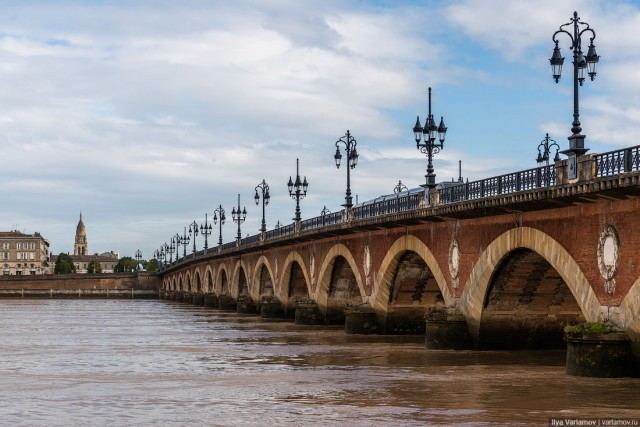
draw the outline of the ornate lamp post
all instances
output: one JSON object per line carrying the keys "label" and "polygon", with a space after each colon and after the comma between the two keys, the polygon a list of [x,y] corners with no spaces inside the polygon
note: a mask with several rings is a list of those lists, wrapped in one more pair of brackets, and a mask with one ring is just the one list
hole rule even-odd
{"label": "ornate lamp post", "polygon": [[161,252],[162,246],[154,252],[155,257],[158,262],[158,268],[161,269],[163,268],[162,256]]}
{"label": "ornate lamp post", "polygon": [[219,216],[219,238],[218,245],[222,246],[222,235],[221,230],[222,226],[225,222],[226,218],[225,213],[225,211],[220,204],[219,206],[214,212],[214,224],[216,224],[218,220],[218,214]]}
{"label": "ornate lamp post", "polygon": [[300,180],[299,169],[299,159],[296,159],[296,177],[295,184],[292,180],[291,175],[288,184],[288,188],[290,197],[296,200],[296,205],[295,216],[294,221],[298,222],[301,221],[301,215],[299,201],[306,197],[308,187],[308,183],[305,176],[303,181]]}
{"label": "ornate lamp post", "polygon": [[[544,161],[547,167],[549,165],[550,149],[555,146],[556,150],[554,162],[560,160],[559,151],[560,148],[556,141],[550,138],[547,132],[545,137],[538,146],[538,156],[536,160],[540,167]],[[551,140],[551,144],[549,143]]]}
{"label": "ornate lamp post", "polygon": [[331,213],[331,211],[325,205],[321,211],[320,213],[322,217],[322,226],[326,225],[325,224],[325,218],[327,214]]}
{"label": "ornate lamp post", "polygon": [[198,225],[195,220],[189,225],[189,232],[193,237],[193,255],[195,258],[196,248],[196,239],[195,239],[198,234]]}
{"label": "ornate lamp post", "polygon": [[204,251],[206,254],[208,247],[208,236],[211,235],[212,231],[212,225],[208,222],[207,213],[205,213],[205,223],[200,225],[200,233],[204,236],[205,240],[204,247]]}
{"label": "ornate lamp post", "polygon": [[408,191],[408,187],[407,189],[406,185],[402,184],[401,180],[399,180],[399,182],[394,188],[394,193],[399,196],[399,194],[403,191]]}
{"label": "ornate lamp post", "polygon": [[169,253],[170,260],[169,261],[170,264],[173,263],[173,251],[176,249],[177,245],[173,237],[172,236],[170,243],[172,243],[168,246],[167,250]]}
{"label": "ornate lamp post", "polygon": [[262,219],[260,231],[263,233],[266,232],[265,209],[265,205],[268,205],[270,199],[269,188],[268,184],[264,180],[255,187],[255,194],[254,199],[257,206],[260,200],[260,196],[258,191],[259,189],[262,196]]}
{"label": "ornate lamp post", "polygon": [[174,237],[176,244],[175,251],[176,249],[176,262],[178,261],[179,255],[179,247],[181,243],[181,238],[178,232],[176,234]]}
{"label": "ornate lamp post", "polygon": [[356,147],[358,142],[353,138],[348,129],[346,134],[335,142],[336,147],[336,152],[334,156],[336,167],[339,169],[342,157],[339,147],[340,143],[344,144],[347,156],[348,163],[347,168],[347,185],[345,199],[345,204],[341,205],[346,208],[347,217],[348,219],[348,210],[353,206],[350,185],[350,170],[356,168],[359,155],[358,155]]}
{"label": "ornate lamp post", "polygon": [[408,189],[406,185],[402,184],[401,180],[400,179],[398,183],[394,188],[394,190],[393,190],[396,195],[396,207],[397,211],[400,211],[400,200],[399,196],[402,191],[408,191]]}
{"label": "ornate lamp post", "polygon": [[136,270],[138,269],[138,265],[139,266],[142,259],[142,252],[138,249],[135,254],[135,257],[137,262],[136,266]]}
{"label": "ornate lamp post", "polygon": [[236,238],[238,242],[242,239],[241,232],[241,223],[245,221],[247,212],[245,207],[241,212],[240,201],[240,194],[238,194],[238,204],[237,211],[235,207],[232,210],[232,218],[235,223],[236,221],[238,225],[237,238]]}
{"label": "ornate lamp post", "polygon": [[167,266],[166,265],[168,248],[170,248],[169,247],[166,242],[165,242],[163,246],[161,248],[161,256],[163,260],[163,265]]}
{"label": "ornate lamp post", "polygon": [[[432,161],[433,155],[439,153],[443,147],[447,130],[442,117],[438,128],[435,124],[431,109],[431,86],[428,89],[428,115],[425,121],[424,127],[421,126],[419,116],[417,116],[416,124],[413,129],[416,146],[422,153],[427,155],[428,161],[426,179],[426,184],[421,186],[431,189],[435,187],[435,175]],[[438,137],[438,141],[436,144],[436,132]]]}
{"label": "ornate lamp post", "polygon": [[[574,108],[572,128],[571,127],[572,135],[568,137],[569,143],[569,149],[562,152],[570,157],[569,174],[569,178],[576,177],[575,162],[575,157],[583,154],[589,149],[584,147],[585,135],[580,134],[582,130],[579,118],[579,86],[582,86],[585,79],[584,72],[587,68],[590,79],[593,81],[596,75],[596,65],[599,61],[599,57],[596,52],[593,42],[596,36],[595,31],[589,27],[589,24],[580,21],[577,12],[574,12],[573,16],[569,22],[560,26],[558,31],[554,33],[552,39],[555,43],[555,47],[550,62],[554,79],[557,84],[560,78],[564,59],[561,55],[556,36],[561,33],[567,34],[571,41],[570,47],[573,51],[573,70]],[[582,37],[587,31],[591,35],[590,42],[586,58],[584,56],[582,50]],[[562,27],[573,26],[573,34]]]}
{"label": "ornate lamp post", "polygon": [[180,244],[184,245],[183,246],[183,257],[186,258],[186,247],[189,243],[190,242],[190,238],[189,235],[187,235],[186,227],[184,227],[184,231],[183,235],[180,239]]}

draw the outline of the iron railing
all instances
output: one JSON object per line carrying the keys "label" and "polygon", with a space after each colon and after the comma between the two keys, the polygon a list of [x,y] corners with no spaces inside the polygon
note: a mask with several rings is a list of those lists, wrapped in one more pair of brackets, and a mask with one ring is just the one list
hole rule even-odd
{"label": "iron railing", "polygon": [[409,211],[419,209],[421,200],[424,198],[424,190],[413,190],[395,195],[383,196],[374,200],[357,205],[353,209],[353,219],[357,220],[362,219]]}
{"label": "iron railing", "polygon": [[554,165],[550,165],[522,171],[521,171],[471,182],[463,183],[443,188],[439,190],[439,200],[440,204],[447,204],[507,194],[522,191],[547,187],[551,186],[556,184],[556,171]]}
{"label": "iron railing", "polygon": [[265,240],[269,240],[283,236],[289,235],[294,233],[295,229],[295,228],[294,224],[290,224],[271,230],[267,231],[265,236]]}
{"label": "iron railing", "polygon": [[610,176],[623,173],[640,170],[640,146],[632,147],[595,155],[596,177]]}
{"label": "iron railing", "polygon": [[313,229],[330,225],[338,224],[342,222],[343,211],[341,211],[330,213],[309,219],[301,221],[301,230]]}

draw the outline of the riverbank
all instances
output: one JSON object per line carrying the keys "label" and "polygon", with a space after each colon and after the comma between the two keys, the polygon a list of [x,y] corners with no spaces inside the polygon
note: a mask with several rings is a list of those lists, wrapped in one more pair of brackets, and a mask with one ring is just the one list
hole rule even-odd
{"label": "riverbank", "polygon": [[0,276],[0,298],[61,298],[65,299],[74,298],[122,298],[155,299],[159,298],[159,288],[160,280],[155,274],[144,272],[134,273],[92,274],[45,275],[33,276]]}

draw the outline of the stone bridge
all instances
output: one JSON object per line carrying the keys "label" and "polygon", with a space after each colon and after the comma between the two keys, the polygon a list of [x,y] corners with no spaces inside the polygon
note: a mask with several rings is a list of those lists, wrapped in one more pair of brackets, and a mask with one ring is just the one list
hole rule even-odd
{"label": "stone bridge", "polygon": [[348,332],[399,334],[431,334],[434,346],[493,349],[564,348],[563,327],[573,323],[613,321],[633,340],[640,340],[640,185],[640,146],[606,153],[586,155],[577,158],[577,178],[568,180],[566,159],[547,166],[486,179],[417,192],[410,191],[354,206],[350,211],[314,218],[194,254],[165,266],[160,274],[166,298],[186,300],[268,317],[295,318],[298,323],[344,324]]}

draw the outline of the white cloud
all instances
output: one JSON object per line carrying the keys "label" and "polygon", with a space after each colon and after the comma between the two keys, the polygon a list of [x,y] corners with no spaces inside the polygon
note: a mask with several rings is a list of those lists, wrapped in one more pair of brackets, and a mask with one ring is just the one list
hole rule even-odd
{"label": "white cloud", "polygon": [[[272,187],[272,197],[267,223],[289,222],[295,208],[286,191],[286,181],[295,171],[295,159],[300,157],[301,171],[311,183],[302,207],[304,216],[317,215],[324,205],[335,211],[344,200],[345,171],[333,165],[334,142],[349,128],[357,139],[362,158],[352,177],[356,194],[365,199],[391,190],[400,178],[408,185],[423,183],[427,159],[414,147],[411,132],[416,113],[424,120],[427,85],[436,88],[436,112],[444,115],[452,138],[434,160],[438,179],[457,177],[458,160],[463,159],[463,176],[475,179],[529,166],[518,152],[535,151],[508,139],[523,134],[524,114],[535,135],[521,136],[536,143],[545,132],[567,135],[571,90],[564,76],[560,86],[549,83],[547,58],[552,49],[551,34],[577,10],[598,31],[597,46],[602,59],[597,82],[585,84],[581,108],[589,141],[628,146],[638,131],[638,29],[640,14],[633,4],[572,1],[560,7],[549,1],[458,1],[429,7],[403,1],[386,7],[357,2],[253,1],[232,2],[123,2],[109,3],[45,2],[13,3],[0,18],[4,36],[0,37],[0,142],[3,148],[3,179],[17,184],[4,189],[14,203],[0,212],[3,229],[19,222],[26,230],[38,230],[51,240],[53,252],[70,250],[79,210],[84,211],[92,250],[115,250],[128,255],[140,247],[147,256],[169,236],[222,202],[229,216],[223,232],[227,242],[236,234],[229,212],[239,192],[250,213],[242,232],[257,232],[260,218],[252,199],[254,186],[264,178]],[[562,107],[546,100],[520,99],[512,93],[532,98],[541,91],[563,101]],[[495,149],[500,139],[510,146]]]}

